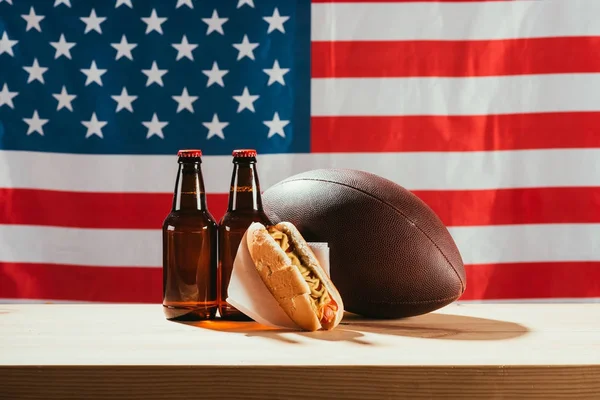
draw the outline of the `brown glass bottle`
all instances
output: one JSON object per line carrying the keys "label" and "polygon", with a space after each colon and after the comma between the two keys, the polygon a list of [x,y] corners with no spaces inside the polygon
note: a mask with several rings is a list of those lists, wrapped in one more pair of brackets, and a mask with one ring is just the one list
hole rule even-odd
{"label": "brown glass bottle", "polygon": [[230,187],[228,207],[227,211],[219,223],[219,313],[221,318],[229,320],[251,320],[245,315],[226,302],[228,293],[227,291],[234,262],[240,242],[245,232],[252,222],[260,222],[265,225],[270,225],[269,221],[263,210],[258,174],[256,167],[257,159],[255,150],[233,150],[233,170]]}
{"label": "brown glass bottle", "polygon": [[178,154],[178,169],[171,211],[164,221],[162,228],[163,250],[163,310],[167,319],[188,321],[214,319],[218,307],[217,272],[218,255],[217,251],[218,227],[214,219],[207,209],[206,197],[201,165],[201,150],[180,150]]}

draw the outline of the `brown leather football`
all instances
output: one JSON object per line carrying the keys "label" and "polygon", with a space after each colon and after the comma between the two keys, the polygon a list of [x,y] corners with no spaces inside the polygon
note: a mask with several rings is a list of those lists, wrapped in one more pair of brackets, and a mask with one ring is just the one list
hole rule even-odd
{"label": "brown leather football", "polygon": [[346,311],[373,318],[398,318],[418,315],[433,311],[457,300],[465,290],[466,278],[462,258],[450,233],[433,210],[414,194],[394,182],[363,171],[343,169],[318,169],[294,175],[268,188],[263,195],[263,203],[266,213],[273,223],[291,221],[308,242],[328,242],[330,250],[330,274],[344,301]]}

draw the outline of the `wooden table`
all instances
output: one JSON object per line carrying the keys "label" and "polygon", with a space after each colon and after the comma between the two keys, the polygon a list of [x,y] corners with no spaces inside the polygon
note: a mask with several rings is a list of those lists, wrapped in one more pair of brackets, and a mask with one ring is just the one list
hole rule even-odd
{"label": "wooden table", "polygon": [[315,333],[284,331],[264,327],[252,322],[238,323],[218,321],[188,324],[165,321],[160,305],[27,304],[17,305],[0,305],[0,399],[66,399],[85,398],[102,399],[137,398],[151,399],[224,398],[334,399],[433,398],[479,399],[484,398],[553,399],[562,397],[600,399],[600,304],[454,304],[436,312],[403,320],[377,321],[358,318],[348,314],[336,331]]}

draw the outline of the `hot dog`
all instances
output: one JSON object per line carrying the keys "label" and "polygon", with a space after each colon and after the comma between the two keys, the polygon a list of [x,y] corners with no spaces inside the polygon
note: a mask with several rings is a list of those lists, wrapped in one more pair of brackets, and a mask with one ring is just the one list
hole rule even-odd
{"label": "hot dog", "polygon": [[325,272],[314,254],[300,233],[294,225],[288,222],[283,222],[268,227],[256,222],[247,229],[247,243],[250,255],[259,274],[264,283],[286,314],[302,329],[310,331],[334,329],[343,318],[344,308],[342,299],[337,289]]}

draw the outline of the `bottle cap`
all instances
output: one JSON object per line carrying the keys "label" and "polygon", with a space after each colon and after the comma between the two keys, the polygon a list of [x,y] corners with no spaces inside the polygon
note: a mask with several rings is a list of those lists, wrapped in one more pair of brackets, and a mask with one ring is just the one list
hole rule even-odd
{"label": "bottle cap", "polygon": [[233,151],[232,155],[235,157],[243,158],[250,157],[256,157],[257,153],[256,150],[252,149],[238,149]]}
{"label": "bottle cap", "polygon": [[177,154],[179,158],[180,157],[200,157],[203,155],[202,154],[201,150],[193,149],[187,149],[183,150],[179,150]]}

